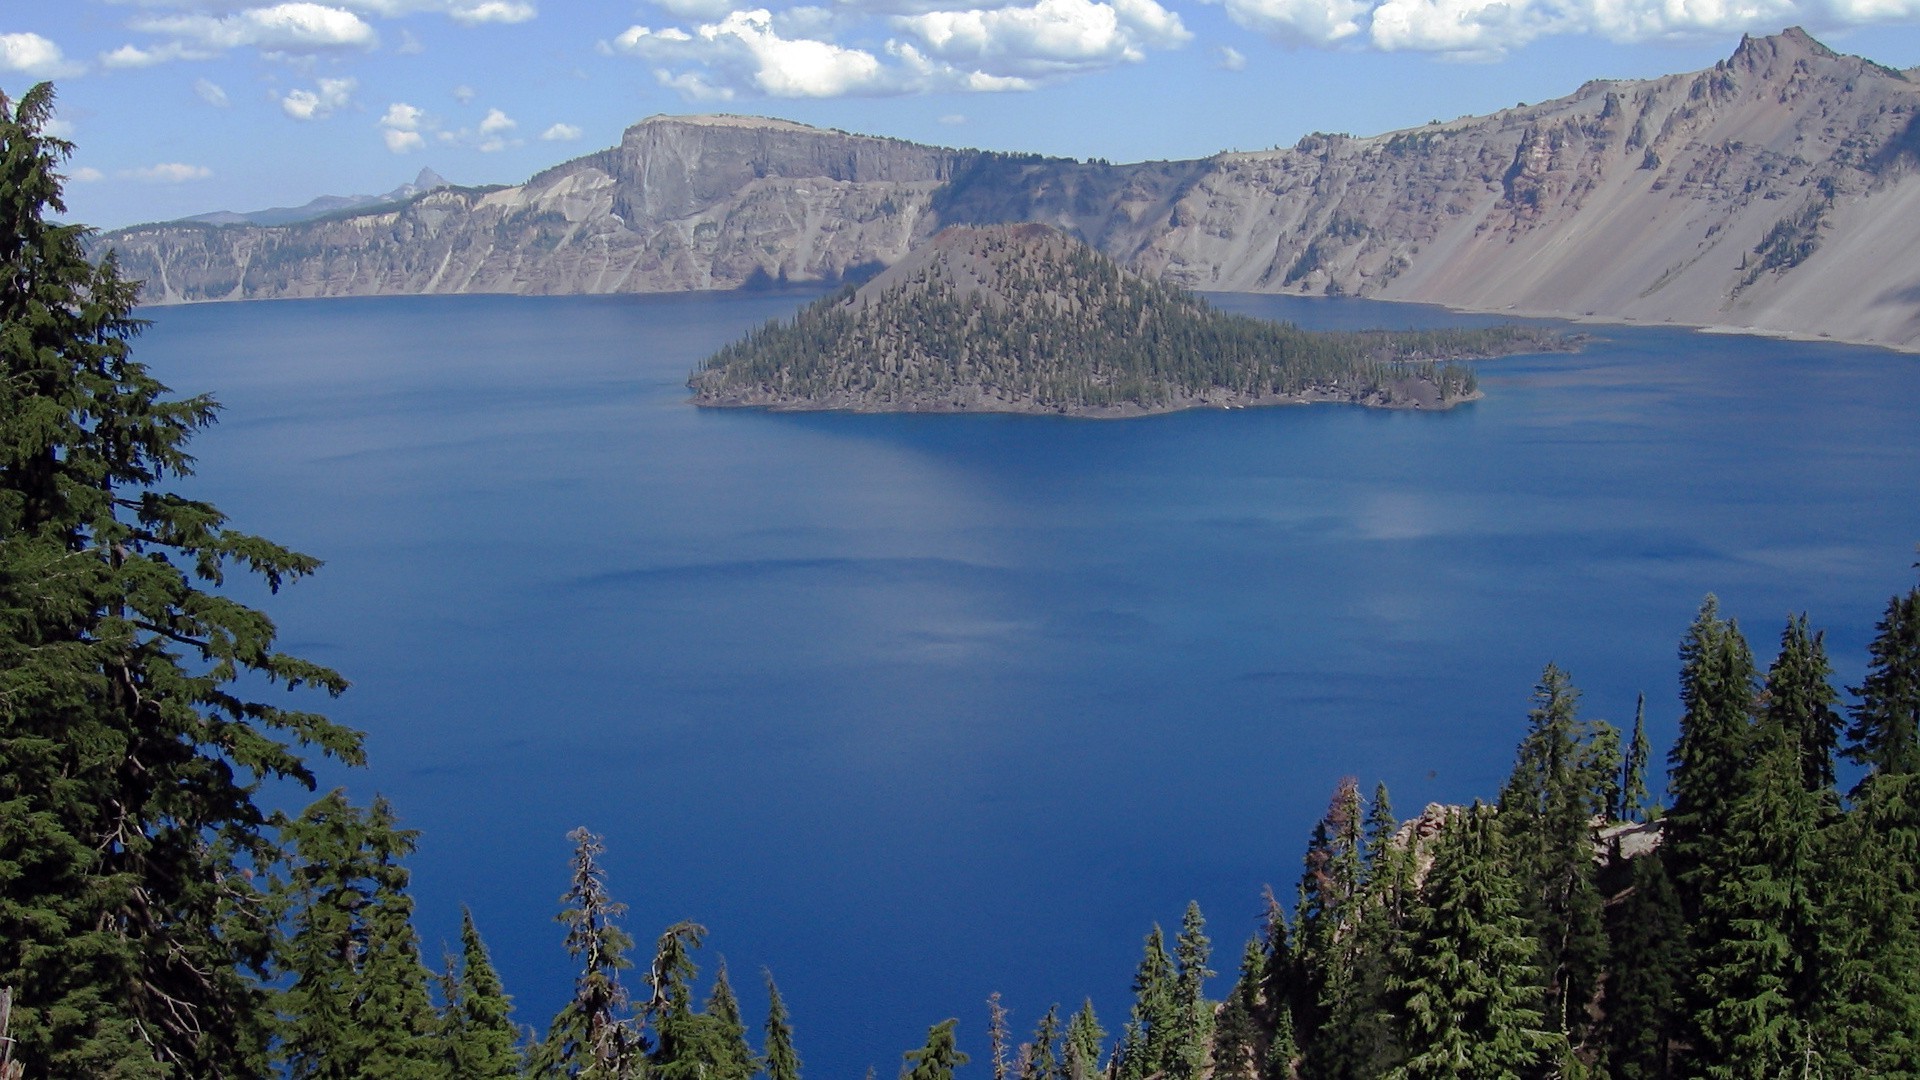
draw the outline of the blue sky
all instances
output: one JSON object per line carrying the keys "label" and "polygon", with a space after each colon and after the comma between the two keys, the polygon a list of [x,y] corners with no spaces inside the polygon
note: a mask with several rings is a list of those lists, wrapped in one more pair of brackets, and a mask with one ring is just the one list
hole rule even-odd
{"label": "blue sky", "polygon": [[742,7],[754,0],[285,0],[13,0],[0,14],[0,88],[12,96],[44,77],[59,85],[59,131],[78,145],[68,169],[70,218],[108,227],[216,210],[299,204],[316,195],[384,192],[430,166],[456,183],[516,183],[545,166],[616,143],[624,127],[653,113],[740,112],[933,143],[1128,161],[1287,145],[1315,130],[1369,134],[1566,94],[1590,77],[1642,77],[1705,67],[1730,52],[1741,35],[1804,25],[1832,46],[1902,68],[1920,65],[1920,0],[794,0]]}

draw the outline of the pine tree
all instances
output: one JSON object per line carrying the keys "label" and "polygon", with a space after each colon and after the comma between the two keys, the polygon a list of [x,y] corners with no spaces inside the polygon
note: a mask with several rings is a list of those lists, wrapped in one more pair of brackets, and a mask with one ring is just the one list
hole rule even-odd
{"label": "pine tree", "polygon": [[461,934],[461,969],[446,979],[443,1040],[451,1076],[464,1080],[510,1080],[521,1075],[523,1062],[517,1046],[518,1033],[510,1018],[511,1004],[475,924],[470,910],[463,907]]}
{"label": "pine tree", "polygon": [[956,1049],[954,1030],[958,1020],[948,1019],[932,1026],[929,1030],[926,1044],[920,1049],[907,1052],[904,1057],[908,1067],[902,1070],[903,1080],[952,1080],[955,1068],[969,1063],[970,1057]]}
{"label": "pine tree", "polygon": [[737,999],[731,987],[725,962],[721,961],[716,972],[715,982],[705,1006],[705,1014],[715,1026],[720,1052],[716,1067],[702,1074],[711,1080],[750,1080],[761,1065],[746,1039],[746,1028]]}
{"label": "pine tree", "polygon": [[638,1073],[645,1049],[628,1013],[629,997],[619,980],[619,972],[631,966],[624,953],[633,946],[632,938],[616,925],[627,906],[611,899],[598,859],[605,850],[599,837],[582,827],[567,834],[575,844],[571,885],[560,901],[566,906],[556,919],[567,926],[566,949],[582,969],[576,980],[574,996],[551,1021],[547,1037],[529,1054],[529,1072],[538,1077],[576,1077],[585,1080],[627,1080]]}
{"label": "pine tree", "polygon": [[1061,1069],[1056,1049],[1060,1034],[1060,1024],[1057,1004],[1049,1007],[1035,1031],[1023,1068],[1020,1072],[1021,1080],[1055,1080]]}
{"label": "pine tree", "polygon": [[438,1028],[428,993],[429,974],[420,959],[405,870],[399,861],[414,848],[416,833],[398,828],[389,804],[377,798],[367,812],[352,806],[338,789],[312,804],[298,820],[284,824],[282,833],[293,843],[292,865],[276,890],[275,907],[291,930],[281,950],[292,984],[282,996],[281,1057],[293,1078],[430,1077],[444,1074],[444,1054],[434,1040]]}
{"label": "pine tree", "polygon": [[1647,785],[1647,769],[1651,760],[1651,746],[1645,730],[1645,696],[1643,692],[1637,699],[1633,731],[1623,767],[1620,800],[1614,814],[1615,819],[1624,822],[1644,822],[1650,820],[1655,807]]}
{"label": "pine tree", "polygon": [[1875,774],[1902,775],[1920,774],[1920,586],[1903,595],[1893,597],[1876,628],[1878,634],[1870,644],[1867,677],[1854,692],[1859,698],[1848,733],[1847,757]]}
{"label": "pine tree", "polygon": [[1857,793],[1852,811],[1828,832],[1827,863],[1833,875],[1822,914],[1823,929],[1818,994],[1812,1016],[1809,1058],[1830,1076],[1914,1076],[1920,1057],[1920,865],[1920,776],[1869,774]]}
{"label": "pine tree", "polygon": [[1194,1080],[1204,1069],[1211,1038],[1212,1011],[1204,996],[1205,981],[1216,973],[1206,967],[1211,955],[1211,944],[1205,933],[1205,922],[1197,902],[1190,902],[1183,917],[1182,929],[1176,940],[1177,973],[1174,988],[1173,1030],[1167,1056],[1161,1068],[1176,1080]]}
{"label": "pine tree", "polygon": [[1748,753],[1757,676],[1750,649],[1734,623],[1720,619],[1717,600],[1709,595],[1681,645],[1681,694],[1683,709],[1678,739],[1670,755],[1672,807],[1665,819],[1668,865],[1690,923],[1697,917],[1699,894],[1710,880],[1728,871],[1722,851],[1728,835],[1729,808],[1736,797]]}
{"label": "pine tree", "polygon": [[1681,992],[1691,968],[1687,953],[1685,921],[1661,852],[1657,851],[1632,860],[1630,884],[1623,900],[1609,910],[1610,964],[1605,1002],[1606,1067],[1614,1080],[1666,1080],[1674,1075],[1674,1046],[1681,1033]]}
{"label": "pine tree", "polygon": [[1063,1080],[1092,1080],[1103,1072],[1100,1065],[1106,1033],[1100,1026],[1090,997],[1068,1020],[1064,1047]]}
{"label": "pine tree", "polygon": [[989,1014],[989,1024],[988,1028],[994,1080],[1007,1080],[1007,1050],[1009,1034],[1007,1026],[1007,1011],[1001,1003],[1001,993],[995,990],[988,998]]}
{"label": "pine tree", "polygon": [[1807,959],[1796,946],[1814,932],[1818,924],[1811,890],[1818,809],[1803,786],[1796,734],[1766,722],[1755,735],[1755,758],[1742,775],[1743,789],[1730,808],[1727,845],[1730,874],[1710,880],[1700,893],[1700,915],[1696,923],[1696,1041],[1689,1059],[1710,1077],[1761,1079],[1792,1074],[1806,1050],[1805,1014],[1793,997]]}
{"label": "pine tree", "polygon": [[765,1027],[765,1069],[768,1080],[801,1080],[802,1063],[793,1045],[791,1028],[785,1005],[771,975],[768,971],[765,976],[769,999],[769,1012]]}
{"label": "pine tree", "polygon": [[1791,740],[1800,767],[1802,786],[1807,792],[1829,793],[1835,786],[1835,757],[1844,723],[1836,708],[1838,698],[1831,684],[1831,667],[1824,648],[1824,633],[1810,631],[1805,614],[1791,618],[1782,636],[1780,654],[1767,673],[1762,711],[1764,719]]}
{"label": "pine tree", "polygon": [[1178,997],[1173,963],[1165,949],[1163,932],[1157,923],[1145,939],[1142,959],[1133,983],[1135,999],[1123,1046],[1120,1073],[1121,1080],[1137,1080],[1165,1071],[1169,1066],[1178,1018]]}
{"label": "pine tree", "polygon": [[317,569],[318,561],[232,529],[213,506],[159,488],[191,471],[186,442],[214,421],[218,406],[206,396],[177,399],[130,354],[137,291],[108,256],[95,265],[82,250],[87,229],[46,220],[65,211],[57,170],[73,147],[48,132],[55,94],[44,82],[13,102],[0,95],[0,523],[0,879],[0,985],[13,988],[14,1059],[31,1076],[254,1076],[264,1072],[272,1014],[263,980],[273,936],[251,869],[269,866],[282,852],[255,797],[262,784],[282,780],[314,786],[302,755],[312,750],[357,764],[360,736],[319,716],[258,701],[267,684],[343,691],[340,675],[277,651],[270,618],[217,592],[230,572],[245,571],[274,590]]}
{"label": "pine tree", "polygon": [[1319,1037],[1335,1004],[1349,994],[1354,975],[1354,952],[1364,870],[1362,808],[1356,780],[1350,776],[1339,781],[1325,817],[1317,824],[1309,841],[1296,916],[1295,949],[1300,978],[1294,1015],[1308,1074],[1316,1076],[1342,1076],[1342,1063],[1327,1058],[1337,1055]]}
{"label": "pine tree", "polygon": [[1407,1060],[1389,1075],[1400,1079],[1445,1078],[1499,1080],[1526,1075],[1557,1043],[1542,1027],[1542,980],[1532,962],[1536,947],[1520,909],[1518,886],[1504,869],[1495,816],[1477,804],[1448,824],[1436,844],[1420,902],[1411,912],[1409,939],[1395,952],[1393,979]]}
{"label": "pine tree", "polygon": [[1265,955],[1260,938],[1256,936],[1248,941],[1243,951],[1239,979],[1219,1013],[1215,1028],[1212,1052],[1213,1080],[1257,1080],[1257,1052],[1260,1041],[1256,1021],[1260,990],[1265,978]]}
{"label": "pine tree", "polygon": [[1549,1024],[1574,1048],[1584,1047],[1591,1025],[1587,1006],[1596,992],[1605,962],[1606,938],[1602,917],[1603,901],[1594,881],[1593,822],[1620,799],[1611,784],[1596,790],[1595,778],[1619,775],[1617,744],[1595,736],[1607,728],[1578,719],[1578,693],[1564,672],[1549,663],[1536,689],[1527,732],[1517,752],[1515,768],[1501,799],[1502,831],[1507,839],[1512,869],[1523,887],[1522,912],[1536,933],[1546,981],[1545,1011]]}

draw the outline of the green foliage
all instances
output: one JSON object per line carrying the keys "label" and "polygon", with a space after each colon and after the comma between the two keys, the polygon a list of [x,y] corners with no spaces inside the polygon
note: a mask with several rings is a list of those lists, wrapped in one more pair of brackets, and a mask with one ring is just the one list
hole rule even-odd
{"label": "green foliage", "polygon": [[769,1010],[765,1028],[765,1054],[764,1061],[767,1080],[801,1080],[802,1063],[793,1045],[793,1034],[784,1002],[769,971],[765,976],[769,999]]}
{"label": "green foliage", "polygon": [[524,1063],[517,1047],[518,1033],[510,1018],[511,998],[506,994],[470,912],[462,908],[461,969],[457,974],[449,970],[443,1004],[443,1040],[451,1075],[464,1080],[508,1080],[521,1074]]}
{"label": "green foliage", "polygon": [[640,1072],[645,1046],[628,1012],[629,998],[618,973],[632,965],[625,955],[634,942],[616,923],[626,906],[612,899],[598,860],[604,849],[599,837],[582,827],[568,833],[575,846],[569,890],[562,897],[563,911],[555,918],[567,927],[565,942],[569,955],[581,966],[573,996],[552,1020],[546,1038],[534,1046],[529,1055],[529,1074],[539,1077],[576,1077],[585,1080],[627,1080]]}
{"label": "green foliage", "polygon": [[1215,1027],[1211,1054],[1214,1080],[1256,1080],[1260,1062],[1258,1016],[1261,988],[1265,980],[1266,956],[1259,936],[1248,941],[1243,951],[1239,979],[1220,1011]]}
{"label": "green foliage", "polygon": [[1502,828],[1507,840],[1509,866],[1522,887],[1522,911],[1537,937],[1545,985],[1544,1007],[1549,1025],[1577,1050],[1584,1049],[1591,1025],[1588,1006],[1598,992],[1607,944],[1602,918],[1603,899],[1596,887],[1592,821],[1604,817],[1619,800],[1620,759],[1617,732],[1604,722],[1578,718],[1578,693],[1564,672],[1549,663],[1536,689],[1527,732],[1517,751],[1515,768],[1500,801]]}
{"label": "green foliage", "polygon": [[1662,1080],[1673,1075],[1674,1047],[1681,1033],[1681,994],[1689,969],[1685,920],[1662,854],[1658,852],[1633,860],[1625,897],[1608,912],[1611,961],[1605,1004],[1604,1038],[1608,1073],[1617,1080]]}
{"label": "green foliage", "polygon": [[1204,996],[1205,981],[1216,973],[1206,967],[1211,955],[1211,944],[1204,930],[1205,922],[1197,902],[1190,902],[1183,917],[1182,929],[1176,940],[1175,956],[1178,968],[1174,988],[1174,1007],[1171,1037],[1163,1069],[1175,1080],[1192,1080],[1200,1075],[1205,1066],[1212,1035],[1213,1009]]}
{"label": "green foliage", "polygon": [[1859,698],[1849,730],[1848,759],[1868,767],[1874,774],[1909,775],[1920,773],[1920,587],[1890,600],[1870,647],[1867,676],[1855,692]]}
{"label": "green foliage", "polygon": [[929,1030],[927,1041],[921,1049],[906,1052],[904,1058],[908,1068],[902,1070],[903,1080],[952,1080],[955,1068],[969,1063],[969,1056],[957,1050],[954,1031],[957,1019],[948,1019],[932,1026]]}
{"label": "green foliage", "polygon": [[1091,1080],[1102,1072],[1101,1061],[1106,1033],[1099,1024],[1090,998],[1068,1020],[1063,1050],[1062,1080]]}
{"label": "green foliage", "polygon": [[1033,407],[1047,409],[1170,407],[1214,395],[1225,402],[1283,398],[1311,391],[1348,399],[1391,397],[1397,382],[1425,382],[1443,402],[1475,393],[1472,370],[1434,360],[1561,347],[1558,339],[1526,327],[1325,334],[1215,311],[1195,297],[1133,276],[1082,244],[998,234],[972,240],[968,256],[990,264],[991,285],[975,286],[972,275],[937,263],[881,291],[827,297],[802,310],[791,322],[772,322],[706,360],[689,378],[701,401],[881,408]]}
{"label": "green foliage", "polygon": [[293,1078],[420,1077],[443,1075],[444,1065],[433,1039],[438,1027],[428,994],[429,974],[421,962],[411,922],[412,902],[406,891],[409,876],[399,860],[412,851],[417,834],[397,827],[389,804],[377,798],[369,812],[353,807],[337,789],[318,800],[281,831],[293,847],[288,868],[274,890],[273,907],[288,931],[279,953],[291,984],[280,998],[281,1021],[277,1055]]}
{"label": "green foliage", "polygon": [[1122,1047],[1118,1074],[1121,1080],[1136,1080],[1164,1072],[1171,1067],[1175,1044],[1174,1037],[1178,1025],[1179,999],[1173,962],[1166,952],[1163,932],[1156,923],[1145,939],[1142,959],[1133,982],[1134,1002]]}
{"label": "green foliage", "polygon": [[111,256],[94,265],[81,250],[87,230],[46,220],[64,210],[57,170],[73,148],[48,132],[54,91],[43,83],[13,102],[0,95],[0,558],[0,982],[15,989],[15,1058],[31,1076],[251,1076],[263,1073],[272,1012],[261,979],[270,961],[271,918],[250,872],[274,863],[282,850],[254,796],[259,782],[281,778],[312,786],[306,751],[359,761],[360,736],[319,716],[258,701],[269,685],[344,690],[339,674],[276,651],[273,621],[217,591],[231,571],[258,576],[271,590],[316,570],[318,561],[230,528],[217,508],[159,487],[191,471],[186,444],[218,411],[210,397],[176,398],[130,354],[137,286],[121,277]]}
{"label": "green foliage", "polygon": [[1450,821],[1435,845],[1420,901],[1411,914],[1408,938],[1393,954],[1392,984],[1397,1000],[1402,1043],[1409,1049],[1406,1062],[1389,1074],[1396,1078],[1455,1078],[1479,1080],[1520,1077],[1545,1058],[1558,1042],[1544,1029],[1541,1008],[1543,981],[1533,962],[1536,950],[1533,933],[1520,913],[1519,886],[1505,867],[1496,816],[1477,804]]}
{"label": "green foliage", "polygon": [[1026,1044],[1021,1080],[1054,1080],[1060,1069],[1059,1055],[1056,1051],[1061,1032],[1057,1004],[1050,1006],[1038,1026],[1030,1043]]}
{"label": "green foliage", "polygon": [[1625,822],[1644,822],[1652,818],[1655,808],[1647,783],[1646,771],[1651,760],[1651,745],[1645,730],[1645,694],[1640,694],[1637,699],[1634,724],[1630,743],[1623,763],[1619,802],[1614,813],[1615,819]]}

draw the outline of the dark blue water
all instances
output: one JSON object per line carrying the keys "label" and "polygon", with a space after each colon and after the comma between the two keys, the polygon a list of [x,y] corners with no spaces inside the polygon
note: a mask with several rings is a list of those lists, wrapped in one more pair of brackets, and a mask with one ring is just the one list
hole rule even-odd
{"label": "dark blue water", "polygon": [[[755,1013],[762,965],[780,980],[813,1078],[889,1075],[932,1022],[958,1015],[965,1047],[983,1052],[984,998],[999,989],[1024,1029],[1052,1002],[1093,997],[1109,1030],[1120,1028],[1141,934],[1200,900],[1226,971],[1255,923],[1263,883],[1291,895],[1307,830],[1343,773],[1389,783],[1399,808],[1496,794],[1542,665],[1570,669],[1592,715],[1627,721],[1642,690],[1661,750],[1673,732],[1675,645],[1705,592],[1716,591],[1766,658],[1788,612],[1810,610],[1850,682],[1887,595],[1908,586],[1920,522],[1920,359],[1863,349],[1611,327],[1586,353],[1483,363],[1484,401],[1438,416],[1323,406],[1101,422],[999,417],[783,415],[691,409],[680,384],[700,356],[802,298],[751,295],[648,298],[449,298],[277,303],[161,310],[137,353],[178,390],[217,392],[227,419],[196,443],[203,471],[191,484],[246,527],[326,558],[324,573],[269,601],[289,649],[342,668],[357,684],[332,712],[369,733],[372,768],[327,778],[391,797],[423,838],[413,866],[430,958],[470,904],[528,1024],[542,1027],[571,987],[555,913],[575,824],[605,834],[611,882],[643,944],[682,917],[711,926],[706,968],[724,955]],[[1222,305],[1325,325],[1462,321],[1429,309],[1227,296]]]}

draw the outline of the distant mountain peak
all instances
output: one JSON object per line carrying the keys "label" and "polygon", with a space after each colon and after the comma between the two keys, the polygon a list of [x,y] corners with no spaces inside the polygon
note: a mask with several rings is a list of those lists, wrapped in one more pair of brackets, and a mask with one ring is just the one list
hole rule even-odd
{"label": "distant mountain peak", "polygon": [[1761,72],[1768,71],[1781,61],[1786,61],[1789,67],[1795,62],[1805,60],[1819,60],[1830,61],[1840,59],[1840,55],[1829,48],[1798,26],[1787,28],[1776,34],[1760,37],[1745,35],[1727,62],[1730,67]]}

